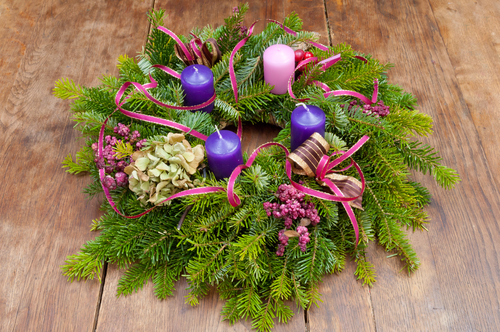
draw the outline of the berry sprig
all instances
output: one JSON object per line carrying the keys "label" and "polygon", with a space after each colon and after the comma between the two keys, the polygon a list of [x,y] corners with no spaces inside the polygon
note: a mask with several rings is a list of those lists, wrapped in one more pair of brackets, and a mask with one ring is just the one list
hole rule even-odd
{"label": "berry sprig", "polygon": [[291,185],[282,184],[279,187],[276,195],[282,204],[266,202],[263,204],[268,216],[273,216],[276,218],[283,218],[287,230],[292,226],[293,220],[300,218],[309,218],[313,227],[319,223],[320,219],[313,203],[304,201],[305,194],[297,190]]}
{"label": "berry sprig", "polygon": [[[284,219],[285,229],[281,230],[278,235],[279,243],[276,255],[282,256],[287,245],[289,237],[299,237],[299,248],[305,253],[307,244],[310,240],[308,230],[306,226],[310,223],[312,226],[316,226],[320,220],[318,212],[313,203],[304,201],[305,194],[297,190],[291,185],[282,184],[278,187],[278,191],[275,194],[281,203],[264,202],[263,206],[266,211],[267,215],[279,219]],[[300,224],[296,231],[286,230],[291,228],[293,221],[301,218]]]}
{"label": "berry sprig", "polygon": [[106,146],[103,147],[103,155],[104,161],[98,159],[98,147],[97,143],[92,143],[92,148],[96,157],[94,161],[99,169],[104,168],[107,175],[104,179],[103,184],[108,189],[113,190],[119,187],[125,187],[128,183],[128,177],[124,170],[130,163],[130,159],[127,157],[121,158],[117,156],[115,149],[118,145],[123,143],[131,145],[135,151],[140,150],[145,142],[148,141],[145,139],[139,140],[141,134],[137,131],[133,131],[131,135],[129,127],[120,123],[114,128],[114,133],[115,133],[122,137],[121,139],[109,135],[105,136],[105,140]]}
{"label": "berry sprig", "polygon": [[277,252],[276,253],[277,256],[283,256],[285,249],[285,248],[288,244],[288,236],[284,235],[285,231],[284,229],[280,231],[279,230],[278,237],[279,243]]}
{"label": "berry sprig", "polygon": [[308,229],[304,226],[299,226],[297,227],[297,231],[299,234],[299,246],[302,252],[305,252],[306,250],[306,246],[310,241]]}
{"label": "berry sprig", "polygon": [[[362,108],[364,114],[378,118],[380,117],[384,117],[390,114],[390,107],[385,105],[381,99],[376,103],[371,105],[365,104],[362,101],[354,100],[349,103],[348,110],[350,114],[354,114],[358,108]],[[340,105],[341,107],[345,107],[345,105]]]}

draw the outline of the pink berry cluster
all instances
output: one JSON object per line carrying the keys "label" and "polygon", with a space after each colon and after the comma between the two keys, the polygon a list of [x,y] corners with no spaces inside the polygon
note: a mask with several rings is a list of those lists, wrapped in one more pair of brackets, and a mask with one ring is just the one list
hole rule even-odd
{"label": "pink berry cluster", "polygon": [[285,248],[288,244],[288,237],[284,234],[285,230],[284,229],[280,231],[279,230],[278,237],[279,243],[277,252],[276,253],[277,256],[283,256],[285,249]]}
{"label": "pink berry cluster", "polygon": [[298,226],[296,231],[299,233],[299,246],[302,252],[305,252],[306,250],[306,246],[310,241],[308,229],[304,226]]}
{"label": "pink berry cluster", "polygon": [[[348,110],[352,113],[354,113],[353,108],[356,110],[357,108],[362,107],[363,109],[363,113],[369,116],[373,116],[377,118],[382,117],[384,117],[390,114],[390,107],[385,105],[383,101],[382,100],[378,101],[378,103],[370,105],[360,102],[360,104],[358,104],[358,100],[354,100],[349,103]],[[343,107],[346,105],[340,105]]]}
{"label": "pink berry cluster", "polygon": [[[307,243],[311,242],[310,241],[309,234],[307,227],[303,226],[298,226],[297,228],[297,232],[299,235],[298,243],[301,251],[305,252],[307,248]],[[280,231],[279,230],[278,236],[279,244],[276,253],[277,256],[283,256],[286,246],[288,246],[288,242],[289,238],[285,234],[285,229],[284,229]]]}
{"label": "pink berry cluster", "polygon": [[[284,218],[285,229],[279,231],[278,236],[279,244],[275,255],[283,256],[285,248],[288,244],[288,237],[285,233],[286,229],[289,229],[292,225],[294,220],[301,218],[308,218],[313,226],[317,225],[320,220],[317,210],[312,202],[308,203],[304,201],[305,194],[297,190],[291,185],[282,184],[278,188],[276,195],[281,203],[273,203],[267,202],[263,203],[264,208],[268,216],[272,216],[276,218]],[[306,252],[306,245],[310,241],[308,229],[304,226],[298,226],[296,230],[299,235],[299,246],[302,252]]]}
{"label": "pink berry cluster", "polygon": [[[130,164],[130,160],[118,158],[115,156],[115,152],[113,148],[122,143],[122,142],[131,144],[137,150],[141,149],[146,140],[147,139],[139,140],[141,134],[137,131],[130,133],[130,128],[127,126],[120,123],[114,128],[114,132],[122,137],[122,139],[109,135],[105,136],[105,142],[106,144],[103,148],[103,153],[104,161],[97,159],[98,151],[98,143],[92,143],[92,148],[96,157],[94,161],[101,170],[103,167],[108,175],[104,178],[103,185],[112,191],[118,187],[125,187],[128,183],[128,177],[124,171],[125,167]],[[114,177],[111,175],[115,173]]]}
{"label": "pink berry cluster", "polygon": [[[139,141],[140,135],[140,134],[137,130],[133,132],[131,136],[130,135],[130,128],[127,126],[120,123],[118,123],[118,127],[114,127],[114,132],[121,136],[132,145],[135,143],[137,149],[141,149],[146,139],[140,140]],[[112,138],[116,140],[115,136]],[[111,136],[105,136],[107,137],[105,138],[109,137]]]}
{"label": "pink berry cluster", "polygon": [[297,190],[291,185],[280,185],[276,194],[281,203],[274,203],[266,202],[263,204],[268,216],[273,216],[276,218],[283,218],[287,230],[292,226],[293,220],[300,218],[309,218],[313,226],[317,225],[320,220],[317,210],[312,202],[308,203],[304,201],[305,194]]}

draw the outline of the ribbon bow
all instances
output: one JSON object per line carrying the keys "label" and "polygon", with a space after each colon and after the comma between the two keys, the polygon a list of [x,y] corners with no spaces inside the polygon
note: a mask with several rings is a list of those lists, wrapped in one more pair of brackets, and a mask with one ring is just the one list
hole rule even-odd
{"label": "ribbon bow", "polygon": [[[234,208],[242,203],[234,190],[236,180],[241,172],[252,165],[259,152],[263,149],[271,146],[275,146],[283,149],[287,158],[285,167],[287,175],[293,187],[306,194],[324,200],[328,200],[342,203],[349,217],[355,232],[356,240],[355,246],[359,241],[359,227],[354,213],[350,205],[361,208],[361,197],[365,188],[365,182],[363,174],[358,164],[351,158],[351,164],[347,167],[336,172],[345,171],[354,165],[361,179],[361,184],[360,189],[356,189],[356,183],[360,182],[354,178],[335,174],[328,174],[338,165],[345,160],[351,157],[369,138],[368,136],[364,136],[347,151],[339,151],[331,155],[341,154],[341,156],[329,163],[330,156],[325,155],[329,149],[329,144],[318,133],[314,133],[309,139],[298,148],[290,154],[286,147],[278,143],[267,143],[258,147],[250,156],[246,164],[238,166],[231,175],[228,182],[227,193],[228,201]],[[298,174],[311,174],[316,177],[320,182],[325,184],[333,194],[308,188],[292,180],[292,171]],[[310,146],[314,146],[316,150],[309,148]]]}
{"label": "ribbon bow", "polygon": [[295,174],[306,175],[310,177],[316,177],[317,181],[320,185],[328,187],[331,192],[336,193],[330,182],[338,188],[342,193],[348,197],[357,197],[352,201],[346,202],[351,206],[362,210],[362,197],[364,186],[360,181],[353,177],[333,173],[344,171],[353,166],[353,160],[350,165],[343,169],[335,171],[332,169],[341,163],[345,158],[339,162],[340,157],[330,163],[329,161],[332,156],[339,154],[345,154],[345,152],[340,151],[328,156],[327,153],[330,147],[328,143],[320,134],[315,133],[287,157],[292,166],[292,170]]}

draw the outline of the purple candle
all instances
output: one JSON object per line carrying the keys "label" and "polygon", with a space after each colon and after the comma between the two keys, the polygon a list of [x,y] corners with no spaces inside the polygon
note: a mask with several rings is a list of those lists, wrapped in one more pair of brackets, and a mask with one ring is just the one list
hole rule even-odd
{"label": "purple candle", "polygon": [[210,135],[206,141],[205,147],[207,155],[208,163],[210,169],[218,180],[225,178],[229,178],[232,172],[235,168],[243,163],[243,159],[240,138],[233,132],[225,130],[218,131]]}
{"label": "purple candle", "polygon": [[291,150],[293,151],[297,148],[314,133],[316,132],[324,137],[325,131],[325,125],[326,117],[324,112],[318,107],[311,105],[306,105],[302,103],[298,103],[292,114],[291,119]]}
{"label": "purple candle", "polygon": [[[181,74],[181,83],[185,94],[184,103],[185,106],[195,106],[207,101],[214,95],[214,79],[212,71],[207,66],[197,64],[186,67]],[[209,113],[213,110],[214,105],[213,103],[199,110]]]}

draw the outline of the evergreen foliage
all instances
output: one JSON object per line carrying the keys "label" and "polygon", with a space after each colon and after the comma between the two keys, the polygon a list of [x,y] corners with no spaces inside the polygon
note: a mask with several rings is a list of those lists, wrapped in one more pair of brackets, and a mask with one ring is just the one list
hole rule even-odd
{"label": "evergreen foliage", "polygon": [[[225,303],[221,314],[232,324],[241,319],[251,319],[253,327],[259,331],[269,331],[277,321],[286,323],[294,314],[285,301],[294,300],[297,306],[306,309],[321,302],[319,285],[324,275],[343,271],[348,255],[358,264],[354,275],[370,287],[377,280],[374,266],[367,260],[366,252],[369,241],[376,241],[388,251],[398,255],[409,272],[415,271],[420,263],[406,236],[404,228],[424,229],[429,218],[423,209],[430,201],[429,191],[418,183],[411,181],[410,169],[432,175],[443,188],[452,188],[460,179],[455,171],[440,164],[441,159],[433,148],[415,139],[432,134],[432,119],[416,110],[416,101],[414,96],[387,82],[385,72],[392,67],[368,56],[366,63],[356,58],[357,53],[347,44],[338,44],[325,51],[311,50],[320,60],[340,53],[343,59],[324,72],[310,65],[292,87],[295,94],[322,108],[327,116],[326,139],[331,146],[331,152],[347,149],[365,134],[372,138],[353,156],[364,172],[367,184],[363,199],[364,211],[355,210],[361,236],[357,246],[350,221],[341,204],[308,197],[315,205],[321,218],[317,226],[309,226],[310,238],[306,252],[300,251],[297,238],[291,238],[283,257],[277,256],[278,232],[284,228],[283,220],[267,216],[262,203],[276,201],[275,194],[279,185],[289,183],[285,170],[284,152],[272,147],[259,154],[253,166],[241,173],[235,190],[243,202],[239,207],[232,207],[223,193],[184,197],[137,219],[126,219],[114,212],[106,200],[103,204],[104,216],[92,222],[91,230],[100,231],[98,236],[84,245],[79,253],[69,257],[62,269],[69,280],[99,278],[104,262],[114,263],[126,270],[118,285],[118,295],[127,295],[140,289],[149,281],[153,282],[155,295],[161,300],[173,294],[176,281],[183,275],[189,282],[189,294],[185,301],[193,306],[215,286]],[[213,68],[217,97],[213,113],[175,111],[153,104],[142,93],[127,91],[130,97],[124,107],[129,110],[173,120],[208,135],[214,131],[214,125],[222,121],[236,123],[239,117],[248,122],[267,122],[273,120],[284,125],[276,141],[289,146],[291,113],[296,103],[287,95],[272,95],[270,86],[263,82],[262,52],[270,45],[280,43],[291,45],[314,39],[314,33],[300,31],[303,23],[295,12],[286,18],[285,25],[298,33],[293,37],[276,24],[270,22],[262,33],[253,35],[234,58],[239,98],[236,104],[229,78],[229,54],[241,38],[241,23],[249,5],[243,5],[216,30],[209,26],[193,31],[202,39],[213,38],[217,39],[224,57]],[[136,59],[123,56],[118,59],[119,77],[102,76],[101,85],[91,88],[81,86],[68,79],[57,80],[54,92],[55,97],[73,100],[71,109],[76,126],[88,140],[75,159],[68,155],[62,164],[70,174],[88,172],[95,182],[84,190],[91,197],[102,192],[91,144],[96,142],[99,131],[106,118],[112,114],[105,131],[106,135],[113,135],[113,127],[119,122],[129,125],[145,139],[165,135],[173,129],[130,119],[115,110],[114,98],[121,85],[128,81],[148,83],[150,73],[160,85],[150,91],[154,97],[171,104],[183,105],[183,90],[178,80],[151,66],[159,63],[181,71],[185,66],[174,54],[174,40],[156,28],[163,23],[164,10],[149,12],[152,29],[142,53]],[[354,99],[345,96],[324,98],[319,88],[307,83],[317,79],[333,89],[353,90],[371,97],[374,78],[380,81],[380,99],[390,106],[390,115],[382,119],[367,116],[360,111],[351,112],[344,106]],[[122,188],[111,193],[119,209],[130,216],[146,210],[130,190]],[[208,186],[227,186],[227,181],[217,181],[209,171],[205,176],[194,174]],[[294,175],[294,179],[313,189],[322,188],[312,179]],[[185,208],[192,205],[180,231],[177,224]],[[123,156],[132,154],[131,147],[124,144],[116,149]],[[204,143],[187,134],[188,141]],[[354,171],[350,170],[344,174],[355,176]]]}

